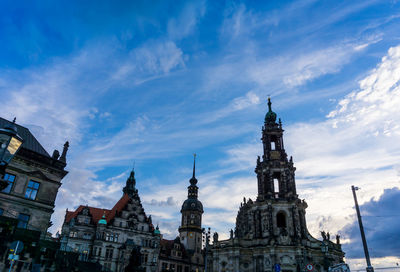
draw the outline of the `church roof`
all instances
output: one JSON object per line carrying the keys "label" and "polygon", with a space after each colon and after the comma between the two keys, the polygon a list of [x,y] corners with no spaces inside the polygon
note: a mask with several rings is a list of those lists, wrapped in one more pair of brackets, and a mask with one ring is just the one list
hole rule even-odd
{"label": "church roof", "polygon": [[[51,157],[50,156],[40,143],[38,141],[29,130],[29,129],[20,125],[16,124],[14,124],[17,128],[17,132],[24,140],[22,147],[23,148],[33,151],[47,157]],[[0,128],[2,128],[8,125],[12,124],[12,122],[0,117]]]}
{"label": "church roof", "polygon": [[114,206],[111,210],[81,205],[74,211],[67,211],[65,219],[65,223],[69,223],[70,222],[72,218],[76,218],[78,214],[80,214],[84,208],[88,208],[89,210],[90,215],[92,216],[93,221],[97,226],[97,224],[104,214],[105,214],[106,220],[108,224],[115,216],[118,212],[122,211],[129,201],[130,197],[126,194],[124,194],[121,198]]}

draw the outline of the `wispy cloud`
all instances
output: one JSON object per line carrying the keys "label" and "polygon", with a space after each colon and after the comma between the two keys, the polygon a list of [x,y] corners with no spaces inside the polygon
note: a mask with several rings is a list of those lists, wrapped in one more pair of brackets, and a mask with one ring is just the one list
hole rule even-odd
{"label": "wispy cloud", "polygon": [[[386,188],[398,186],[399,151],[398,78],[398,47],[393,47],[375,69],[365,74],[389,48],[398,42],[398,4],[379,1],[343,1],[323,2],[309,0],[283,3],[201,1],[183,4],[174,2],[106,4],[72,4],[60,14],[53,4],[45,3],[41,9],[27,7],[33,12],[21,14],[13,5],[5,5],[0,13],[4,27],[0,29],[0,91],[5,102],[2,116],[11,119],[16,115],[18,122],[29,127],[50,152],[54,148],[61,148],[64,140],[70,140],[71,146],[68,158],[70,172],[64,180],[57,198],[54,229],[59,228],[66,208],[74,208],[80,203],[109,208],[118,200],[133,159],[139,162],[138,188],[146,211],[168,237],[174,238],[180,220],[179,207],[186,197],[190,167],[182,166],[187,153],[199,153],[199,173],[200,199],[205,206],[204,223],[225,235],[234,225],[236,213],[243,196],[254,198],[256,194],[255,159],[262,149],[259,139],[267,94],[273,95],[275,110],[284,118],[286,149],[295,159],[299,192],[309,202],[308,221],[310,230],[315,236],[322,227],[334,233],[353,220],[352,199],[348,186],[355,182],[363,188],[359,195],[361,203],[380,196]],[[336,109],[332,108],[344,94]]]}

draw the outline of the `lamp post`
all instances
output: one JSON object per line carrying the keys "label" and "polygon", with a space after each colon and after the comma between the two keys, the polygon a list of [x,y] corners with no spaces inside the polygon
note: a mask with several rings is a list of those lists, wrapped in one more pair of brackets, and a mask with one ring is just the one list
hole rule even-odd
{"label": "lamp post", "polygon": [[22,146],[23,140],[17,133],[17,128],[15,124],[16,119],[14,118],[13,122],[5,127],[0,129],[0,190],[4,189],[9,185],[8,181],[4,180],[5,170],[11,160],[20,148]]}
{"label": "lamp post", "polygon": [[361,217],[358,203],[356,194],[356,190],[359,190],[359,188],[354,186],[351,186],[355,203],[355,206],[357,214],[360,231],[361,236],[363,244],[364,251],[367,264],[366,272],[374,272],[374,270],[371,264],[370,259],[369,253],[366,240],[363,226]]}
{"label": "lamp post", "polygon": [[210,228],[209,226],[207,233],[203,227],[203,233],[205,236],[205,247],[204,254],[205,252],[204,261],[204,272],[207,272],[208,270],[208,259],[207,261],[209,245],[210,240],[210,236],[211,232],[210,233]]}

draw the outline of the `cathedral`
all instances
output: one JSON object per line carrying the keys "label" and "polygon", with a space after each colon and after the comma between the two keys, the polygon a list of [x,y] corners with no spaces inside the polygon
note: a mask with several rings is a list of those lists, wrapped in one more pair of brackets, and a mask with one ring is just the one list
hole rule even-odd
{"label": "cathedral", "polygon": [[219,271],[242,272],[280,271],[287,272],[314,271],[322,272],[327,271],[329,267],[336,264],[343,263],[344,253],[341,248],[339,236],[336,236],[336,242],[331,242],[329,234],[323,233],[323,241],[318,240],[311,236],[307,229],[305,213],[306,214],[307,203],[303,200],[299,199],[296,191],[295,174],[295,169],[292,157],[288,158],[284,148],[282,122],[277,120],[277,115],[272,111],[270,98],[268,100],[269,110],[266,115],[262,133],[263,153],[262,158],[258,157],[255,170],[257,175],[258,195],[256,200],[246,199],[241,204],[237,215],[235,231],[231,230],[230,238],[226,240],[218,240],[218,234],[214,233],[212,246],[207,243],[206,271],[219,272]]}

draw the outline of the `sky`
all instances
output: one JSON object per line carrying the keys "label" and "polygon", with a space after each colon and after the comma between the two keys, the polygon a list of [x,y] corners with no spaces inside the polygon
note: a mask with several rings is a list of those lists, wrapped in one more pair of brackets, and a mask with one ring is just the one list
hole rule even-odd
{"label": "sky", "polygon": [[18,123],[29,128],[50,154],[56,149],[61,151],[65,140],[69,141],[67,174],[58,193],[51,232],[56,233],[61,227],[66,209],[74,209],[81,204],[110,209],[122,195],[122,188],[134,164],[139,193],[145,209],[166,238],[176,238],[180,217],[180,207],[186,196],[193,165],[193,153],[197,154],[196,171],[199,182],[199,198],[204,205],[203,226],[218,232],[222,238],[228,236],[243,197],[255,199],[257,194],[255,169],[257,155],[262,154],[261,129],[267,108],[266,101],[270,95],[273,109],[282,120],[286,152],[294,158],[298,196],[308,202],[307,222],[310,233],[318,239],[322,230],[341,235],[347,261],[353,270],[365,267],[350,185],[361,187],[357,192],[373,264],[377,267],[395,266],[400,260],[400,244],[387,242],[399,241],[400,169],[400,3],[396,1],[314,1],[98,1],[5,1],[0,2],[0,91],[3,103],[1,116],[9,120],[15,116]]}

